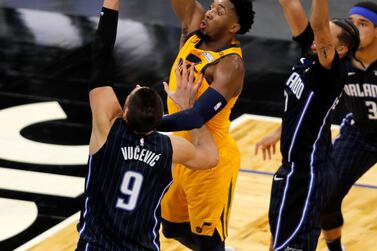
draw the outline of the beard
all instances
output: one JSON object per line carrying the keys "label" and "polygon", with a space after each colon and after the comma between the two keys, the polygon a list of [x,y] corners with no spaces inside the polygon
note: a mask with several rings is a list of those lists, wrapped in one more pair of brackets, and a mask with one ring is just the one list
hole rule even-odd
{"label": "beard", "polygon": [[203,40],[204,41],[209,41],[210,39],[210,37],[202,32],[203,31],[199,30],[198,34],[197,34],[199,38]]}

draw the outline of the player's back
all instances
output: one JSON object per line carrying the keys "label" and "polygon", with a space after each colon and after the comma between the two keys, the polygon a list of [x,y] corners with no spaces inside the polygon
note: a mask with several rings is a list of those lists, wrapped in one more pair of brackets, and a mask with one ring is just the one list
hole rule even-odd
{"label": "player's back", "polygon": [[159,250],[160,201],[172,181],[171,171],[172,149],[170,140],[167,136],[154,132],[144,137],[133,133],[125,121],[119,117],[115,122],[105,143],[97,153],[89,157],[89,167],[85,190],[86,198],[79,225],[80,239],[93,246],[101,249],[134,251],[143,250]]}
{"label": "player's back", "polygon": [[[237,55],[242,58],[242,54],[239,42],[235,40],[227,47],[217,51],[207,51],[198,48],[202,40],[198,34],[192,33],[180,50],[171,71],[169,81],[169,86],[173,91],[176,87],[176,80],[175,71],[176,67],[181,67],[184,59],[186,62],[189,69],[190,64],[195,64],[195,79],[198,79],[200,73],[203,73],[205,77],[203,79],[202,84],[198,92],[198,96],[201,96],[211,84],[211,80],[204,74],[207,68],[216,64],[224,57],[232,55]],[[225,107],[206,123],[206,125],[211,132],[218,147],[226,146],[229,145],[229,141],[232,141],[229,133],[230,121],[229,119],[231,111],[239,96],[230,99]],[[168,109],[170,114],[180,111],[174,102],[168,97]],[[179,132],[178,134],[186,139],[190,139],[189,133],[185,132]]]}

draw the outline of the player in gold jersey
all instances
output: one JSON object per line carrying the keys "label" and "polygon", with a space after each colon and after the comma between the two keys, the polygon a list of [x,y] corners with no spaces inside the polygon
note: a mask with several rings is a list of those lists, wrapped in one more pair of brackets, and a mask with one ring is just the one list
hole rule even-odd
{"label": "player in gold jersey", "polygon": [[[163,232],[167,238],[174,238],[193,250],[224,250],[224,241],[226,237],[232,200],[240,163],[240,152],[229,132],[231,110],[242,90],[244,74],[244,67],[240,45],[236,38],[236,34],[244,34],[250,29],[255,17],[251,0],[214,0],[206,12],[197,0],[172,0],[173,7],[182,23],[181,47],[171,71],[169,83],[165,88],[169,96],[168,103],[169,116],[165,117],[159,129],[167,131],[181,131],[176,134],[190,140],[190,134],[186,130],[199,127],[205,123],[212,133],[218,148],[220,158],[217,166],[211,169],[199,172],[186,170],[181,166],[176,166],[173,172],[173,183],[162,202]],[[180,102],[180,96],[186,88],[177,88],[175,71],[183,71],[187,67],[198,82],[203,77],[202,84],[198,92],[198,99],[191,109]]]}

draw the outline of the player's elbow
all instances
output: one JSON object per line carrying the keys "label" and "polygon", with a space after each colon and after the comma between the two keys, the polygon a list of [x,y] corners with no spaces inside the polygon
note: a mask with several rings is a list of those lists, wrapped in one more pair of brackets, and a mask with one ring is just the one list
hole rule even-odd
{"label": "player's elbow", "polygon": [[208,162],[207,165],[208,168],[212,168],[218,165],[219,159],[219,155],[217,149],[215,152],[211,153],[207,159]]}
{"label": "player's elbow", "polygon": [[209,164],[210,168],[212,168],[218,165],[219,161],[219,156],[217,155],[213,158],[212,159]]}

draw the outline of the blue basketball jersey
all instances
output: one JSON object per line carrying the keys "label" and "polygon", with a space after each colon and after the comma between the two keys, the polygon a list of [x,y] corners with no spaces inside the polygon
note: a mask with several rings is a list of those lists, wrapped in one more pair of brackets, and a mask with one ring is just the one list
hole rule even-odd
{"label": "blue basketball jersey", "polygon": [[159,250],[159,228],[161,219],[160,212],[160,201],[172,182],[171,166],[172,162],[172,149],[170,137],[154,132],[146,136],[136,135],[123,119],[119,118],[115,122],[110,131],[106,142],[97,153],[89,157],[85,191],[86,197],[78,227],[81,240],[85,241],[89,250],[111,250],[135,251],[148,250]]}
{"label": "blue basketball jersey", "polygon": [[345,62],[339,58],[336,53],[331,69],[328,70],[321,66],[316,55],[311,55],[308,52],[314,37],[312,29],[309,27],[299,36],[293,39],[300,44],[302,51],[302,56],[298,63],[293,67],[292,72],[285,85],[284,91],[285,97],[285,110],[282,122],[281,150],[283,158],[283,163],[294,163],[307,166],[312,165],[326,161],[331,147],[331,134],[330,129],[332,112],[336,105],[345,83],[347,74]]}
{"label": "blue basketball jersey", "polygon": [[348,112],[352,113],[355,128],[356,127],[361,131],[366,134],[372,134],[377,136],[377,61],[374,61],[366,70],[362,70],[354,67],[350,67],[348,74],[347,82],[344,88],[344,92],[343,96],[347,110]]}

